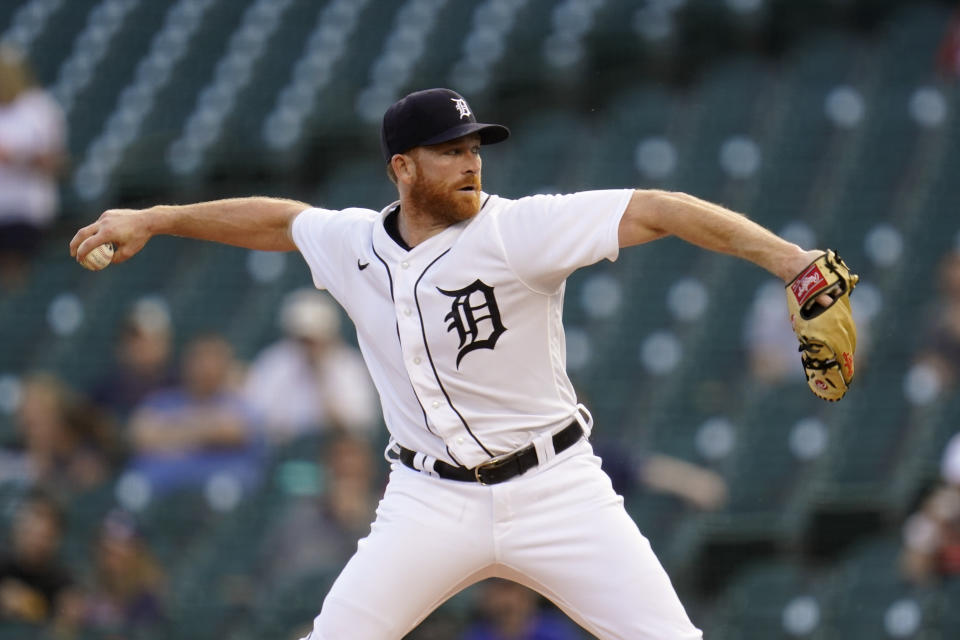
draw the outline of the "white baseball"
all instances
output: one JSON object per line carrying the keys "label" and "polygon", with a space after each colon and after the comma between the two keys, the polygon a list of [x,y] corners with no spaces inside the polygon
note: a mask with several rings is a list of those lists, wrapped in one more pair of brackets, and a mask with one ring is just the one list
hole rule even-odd
{"label": "white baseball", "polygon": [[91,250],[80,264],[87,269],[93,271],[98,271],[103,269],[111,263],[114,255],[114,248],[112,243],[105,243],[98,246]]}

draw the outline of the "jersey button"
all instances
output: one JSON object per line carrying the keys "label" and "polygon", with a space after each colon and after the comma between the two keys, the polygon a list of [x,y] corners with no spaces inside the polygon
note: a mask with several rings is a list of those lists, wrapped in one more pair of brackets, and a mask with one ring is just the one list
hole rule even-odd
{"label": "jersey button", "polygon": [[439,408],[440,404],[438,401],[433,401],[431,405],[433,409],[435,409]]}
{"label": "jersey button", "polygon": [[457,444],[462,444],[464,443],[464,439],[461,435],[460,437],[457,437],[456,440]]}
{"label": "jersey button", "polygon": [[419,365],[421,362],[421,358],[419,357],[415,357],[413,360],[414,364],[415,364]]}
{"label": "jersey button", "polygon": [[410,316],[412,312],[410,308],[405,308],[403,311],[404,315],[409,316]]}
{"label": "jersey button", "polygon": [[407,269],[409,267],[409,263],[405,261],[401,263],[401,266],[403,269]]}

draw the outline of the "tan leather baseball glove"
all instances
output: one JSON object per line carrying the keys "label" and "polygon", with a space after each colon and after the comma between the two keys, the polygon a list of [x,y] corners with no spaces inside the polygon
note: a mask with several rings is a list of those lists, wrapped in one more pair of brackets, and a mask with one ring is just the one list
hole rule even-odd
{"label": "tan leather baseball glove", "polygon": [[[849,297],[859,279],[833,250],[828,250],[797,275],[785,288],[792,327],[800,342],[801,359],[809,386],[815,395],[830,402],[840,400],[848,389],[854,375],[854,356],[857,338]],[[832,300],[829,304],[824,304],[824,294]]]}

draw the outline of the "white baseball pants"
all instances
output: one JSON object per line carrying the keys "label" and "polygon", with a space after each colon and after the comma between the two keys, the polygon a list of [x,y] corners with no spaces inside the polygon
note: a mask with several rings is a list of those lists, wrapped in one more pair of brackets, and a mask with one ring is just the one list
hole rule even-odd
{"label": "white baseball pants", "polygon": [[448,598],[476,581],[496,576],[516,581],[542,594],[588,631],[602,640],[701,640],[702,634],[689,620],[668,577],[645,538],[627,514],[586,439],[545,464],[507,482],[491,486],[444,480],[395,464],[370,534],[359,542],[358,549],[331,588],[306,640],[399,640]]}

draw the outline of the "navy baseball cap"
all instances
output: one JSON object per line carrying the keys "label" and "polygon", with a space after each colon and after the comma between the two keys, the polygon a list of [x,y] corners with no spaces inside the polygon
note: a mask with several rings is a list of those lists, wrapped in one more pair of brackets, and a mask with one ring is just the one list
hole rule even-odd
{"label": "navy baseball cap", "polygon": [[443,143],[473,133],[479,133],[482,144],[493,144],[506,140],[510,133],[509,129],[501,125],[477,122],[472,110],[462,96],[452,90],[441,88],[434,88],[411,93],[390,106],[384,114],[381,130],[381,146],[385,161],[389,163],[393,155],[405,152],[415,147]]}

